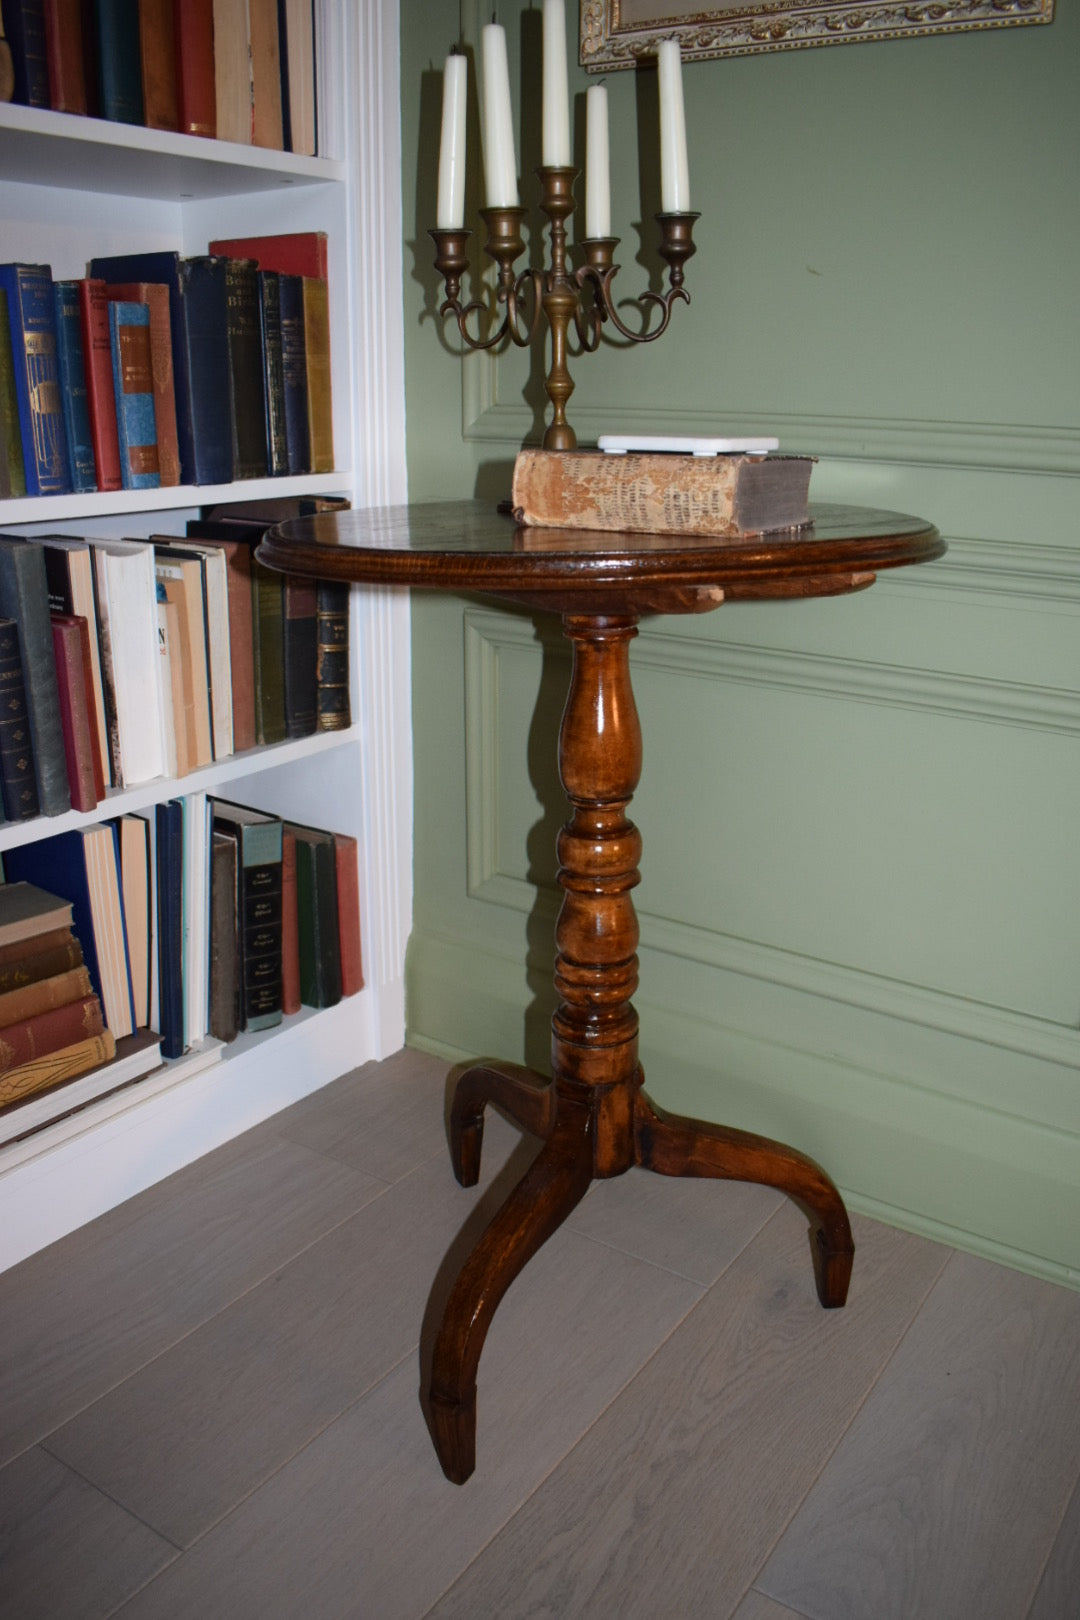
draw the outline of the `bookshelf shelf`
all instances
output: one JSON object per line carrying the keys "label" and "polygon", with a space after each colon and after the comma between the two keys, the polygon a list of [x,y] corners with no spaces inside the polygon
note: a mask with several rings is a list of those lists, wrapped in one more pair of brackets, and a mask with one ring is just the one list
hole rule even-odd
{"label": "bookshelf shelf", "polygon": [[[90,257],[165,249],[198,255],[214,237],[318,230],[328,234],[336,473],[207,486],[0,501],[0,528],[29,535],[59,532],[133,538],[181,530],[184,518],[206,505],[306,494],[346,494],[359,506],[405,499],[401,218],[397,187],[364,185],[364,177],[399,171],[398,0],[315,0],[320,141],[343,159],[310,158],[0,103],[0,216],[5,222],[3,259],[52,264],[55,277],[82,277]],[[111,795],[94,811],[0,825],[0,852],[189,793],[208,792],[358,838],[365,988],[331,1008],[294,1015],[273,1029],[173,1061],[115,1092],[35,1126],[32,1134],[0,1145],[0,1269],[17,1262],[353,1067],[397,1050],[404,1039],[404,955],[411,917],[411,741],[408,604],[398,591],[352,592],[352,727],[246,751],[175,779],[158,779]],[[376,321],[349,292],[360,284],[369,290]]]}
{"label": "bookshelf shelf", "polygon": [[349,173],[344,162],[162,131],[0,102],[0,179],[36,186],[69,189],[75,187],[98,194],[169,201],[198,200],[343,182]]}

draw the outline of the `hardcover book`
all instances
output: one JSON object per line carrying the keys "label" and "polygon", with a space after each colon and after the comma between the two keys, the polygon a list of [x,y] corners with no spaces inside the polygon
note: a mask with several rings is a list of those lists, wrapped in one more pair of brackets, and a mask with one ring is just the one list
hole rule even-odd
{"label": "hardcover book", "polygon": [[80,967],[83,963],[82,947],[69,926],[50,930],[30,940],[0,947],[0,993],[9,992]]}
{"label": "hardcover book", "polygon": [[200,484],[232,482],[234,433],[226,281],[227,260],[211,257],[197,257],[183,261],[180,270],[183,293],[183,345],[189,393],[190,417],[192,431],[193,475],[184,481]]}
{"label": "hardcover book", "polygon": [[328,280],[328,249],[326,233],[313,231],[275,234],[231,239],[217,239],[209,243],[208,253],[230,257],[253,259],[260,269]]}
{"label": "hardcover book", "polygon": [[232,406],[232,477],[236,480],[268,476],[268,462],[265,390],[258,277],[254,262],[249,260],[227,259],[225,278],[229,381]]}
{"label": "hardcover book", "polygon": [[50,106],[43,0],[2,0],[3,29],[10,49],[13,69],[13,101],[18,104],[46,108]]}
{"label": "hardcover book", "polygon": [[96,110],[88,96],[84,26],[85,22],[83,0],[44,0],[43,13],[49,88],[49,103],[53,110],[86,116]]}
{"label": "hardcover book", "polygon": [[96,808],[105,793],[98,760],[92,710],[89,701],[89,637],[87,622],[82,617],[52,614],[51,621],[66,762],[73,809],[88,812]]}
{"label": "hardcover book", "polygon": [[126,301],[146,305],[149,312],[150,353],[154,401],[154,417],[159,459],[161,487],[172,487],[180,484],[180,461],[168,286],[162,283],[114,283],[106,286],[106,298],[111,301]]}
{"label": "hardcover book", "polygon": [[97,488],[102,491],[114,491],[122,487],[118,430],[106,283],[99,279],[84,279],[78,283],[89,420],[94,457]]}
{"label": "hardcover book", "polygon": [[0,780],[5,818],[12,822],[30,819],[38,815],[40,810],[38,799],[24,680],[18,638],[18,627],[13,619],[0,619]]}
{"label": "hardcover book", "polygon": [[6,293],[19,426],[27,493],[32,496],[65,493],[71,490],[67,441],[62,405],[51,268],[47,265],[0,264],[0,286]]}
{"label": "hardcover book", "polygon": [[281,943],[282,865],[282,823],[280,818],[217,799],[213,803],[213,829],[236,839],[238,868],[241,1006],[243,1027],[252,1031],[273,1026],[282,1019]]}
{"label": "hardcover book", "polygon": [[237,752],[254,747],[257,741],[255,706],[253,632],[253,593],[251,575],[251,541],[226,537],[235,532],[229,525],[189,520],[188,534],[199,538],[192,542],[219,550],[225,559],[227,587],[230,690],[232,701],[233,749]]}
{"label": "hardcover book", "polygon": [[809,521],[808,496],[812,457],[778,455],[727,455],[705,456],[650,452],[614,455],[595,450],[556,452],[526,447],[516,457],[511,498],[516,521],[528,526],[735,538],[741,535],[804,525]]}
{"label": "hardcover book", "polygon": [[59,1083],[85,1074],[103,1064],[110,1062],[116,1056],[116,1042],[111,1032],[107,1028],[100,1033],[16,1067],[0,1077],[0,1107],[4,1107]]}
{"label": "hardcover book", "polygon": [[97,580],[102,677],[110,701],[106,702],[114,785],[130,787],[166,774],[158,692],[160,656],[158,650],[153,546],[144,542],[91,540]]}
{"label": "hardcover book", "polygon": [[278,0],[279,29],[281,41],[283,122],[287,124],[288,148],[297,154],[314,155],[317,147],[313,9],[308,0]]}
{"label": "hardcover book", "polygon": [[209,684],[209,701],[213,755],[215,760],[230,756],[234,751],[232,675],[228,563],[225,552],[219,545],[194,539],[176,540],[163,536],[155,536],[152,541],[160,551],[168,547],[168,556],[184,561],[197,560],[200,572],[205,633],[205,652]]}
{"label": "hardcover book", "polygon": [[248,145],[252,144],[252,71],[247,0],[213,0],[213,26],[216,126],[217,139]]}
{"label": "hardcover book", "polygon": [[349,622],[350,588],[347,583],[336,581],[317,581],[317,605],[316,691],[317,731],[347,730],[351,723],[350,674],[350,639]]}
{"label": "hardcover book", "polygon": [[211,870],[209,1026],[211,1035],[227,1043],[235,1039],[239,1031],[238,972],[239,956],[237,870],[237,845],[235,839],[215,830],[212,841]]}
{"label": "hardcover book", "polygon": [[183,1055],[185,1041],[183,981],[183,814],[181,800],[173,799],[155,806],[156,848],[156,915],[158,948],[159,1019],[163,1058],[174,1058]]}
{"label": "hardcover book", "polygon": [[270,271],[258,271],[260,325],[264,369],[265,431],[270,475],[285,475],[289,470],[286,425],[286,412],[280,296],[280,274]]}
{"label": "hardcover book", "polygon": [[76,615],[86,622],[88,634],[90,689],[97,760],[103,783],[102,791],[112,785],[108,716],[101,662],[99,631],[100,619],[96,576],[91,547],[87,541],[70,536],[44,536],[41,542],[44,557],[50,614]]}
{"label": "hardcover book", "polygon": [[288,1017],[301,1009],[299,934],[295,832],[289,824],[284,824],[282,839],[282,1011]]}
{"label": "hardcover book", "polygon": [[350,996],[363,988],[362,947],[359,896],[359,854],[357,838],[336,832],[333,836],[336,861],[338,908],[339,948],[343,996]]}
{"label": "hardcover book", "polygon": [[312,473],[333,471],[334,460],[328,285],[325,280],[305,277],[302,284],[304,314],[309,446]]}
{"label": "hardcover book", "polygon": [[281,53],[278,28],[277,0],[248,0],[252,95],[252,142],[257,146],[281,150],[284,146],[282,107]]}
{"label": "hardcover book", "polygon": [[176,72],[177,79],[178,128],[183,132],[211,138],[216,136],[216,98],[214,78],[214,0],[182,0],[174,8]]}
{"label": "hardcover book", "polygon": [[[138,0],[138,12],[141,76],[144,119],[145,127],[174,131],[179,129],[173,0]],[[181,9],[185,0],[180,0]]]}
{"label": "hardcover book", "polygon": [[342,995],[337,888],[336,857],[332,835],[323,831],[289,824],[296,842],[296,880],[301,1001],[305,1005],[319,1008],[335,1005]]}
{"label": "hardcover book", "polygon": [[63,1006],[90,996],[92,992],[89,976],[85,966],[78,966],[67,971],[52,975],[10,990],[0,993],[0,1028],[37,1015],[56,1007]]}
{"label": "hardcover book", "polygon": [[182,711],[174,716],[180,753],[179,736],[183,733],[184,745],[183,753],[191,769],[211,763],[214,757],[212,731],[206,628],[201,563],[197,557],[175,552],[171,547],[154,544],[154,565],[158,592],[177,607],[177,642],[169,648],[175,680],[175,662],[179,659]]}
{"label": "hardcover book", "polygon": [[87,384],[84,363],[82,326],[78,281],[56,281],[54,285],[54,297],[61,395],[68,448],[72,489],[76,492],[89,492],[97,489],[95,460],[89,414]]}
{"label": "hardcover book", "polygon": [[282,377],[287,463],[289,476],[311,472],[307,398],[307,369],[303,303],[303,277],[282,272],[278,273],[282,359]]}
{"label": "hardcover book", "polygon": [[119,868],[132,987],[134,1024],[136,1028],[145,1028],[150,1020],[152,941],[150,910],[152,889],[150,867],[149,823],[140,815],[127,815],[117,819],[116,824]]}
{"label": "hardcover book", "polygon": [[0,285],[0,499],[26,495],[26,482],[23,459],[11,332],[8,314],[7,290]]}
{"label": "hardcover book", "polygon": [[93,0],[98,71],[99,111],[101,118],[140,126],[144,122],[138,0]]}
{"label": "hardcover book", "polygon": [[58,816],[71,808],[50,621],[48,591],[43,551],[39,545],[0,534],[0,616],[15,620],[18,629],[19,649],[25,687],[37,792],[41,814]]}
{"label": "hardcover book", "polygon": [[122,483],[125,489],[156,488],[161,484],[154,403],[154,381],[150,339],[150,317],[148,307],[138,303],[110,301],[108,306]]}
{"label": "hardcover book", "polygon": [[97,995],[91,995],[0,1028],[0,1076],[23,1064],[31,1062],[52,1052],[101,1034],[104,1028],[101,1004]]}
{"label": "hardcover book", "polygon": [[29,948],[43,936],[71,926],[74,915],[70,901],[56,893],[42,888],[32,881],[10,880],[0,886],[0,946],[22,945]]}
{"label": "hardcover book", "polygon": [[282,625],[285,731],[288,739],[314,734],[317,728],[317,589],[316,581],[285,577],[283,589],[283,618]]}

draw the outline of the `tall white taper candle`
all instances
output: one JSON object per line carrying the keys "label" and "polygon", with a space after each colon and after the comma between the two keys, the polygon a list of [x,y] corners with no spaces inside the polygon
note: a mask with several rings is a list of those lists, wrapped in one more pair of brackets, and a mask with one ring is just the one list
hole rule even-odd
{"label": "tall white taper candle", "polygon": [[464,55],[451,54],[447,57],[444,70],[441,135],[436,214],[436,224],[438,229],[460,229],[464,224],[465,137],[467,61]]}
{"label": "tall white taper candle", "polygon": [[690,212],[686,133],[682,83],[680,46],[678,40],[664,40],[658,47],[661,172],[661,206],[664,213]]}
{"label": "tall white taper candle", "polygon": [[609,141],[607,91],[603,84],[589,86],[586,96],[586,169],[585,218],[587,238],[610,237]]}
{"label": "tall white taper candle", "polygon": [[568,166],[571,162],[571,151],[566,43],[565,0],[543,0],[542,149],[543,166]]}
{"label": "tall white taper candle", "polygon": [[482,30],[483,98],[484,120],[484,160],[487,207],[511,207],[519,204],[505,32],[498,24],[487,24]]}

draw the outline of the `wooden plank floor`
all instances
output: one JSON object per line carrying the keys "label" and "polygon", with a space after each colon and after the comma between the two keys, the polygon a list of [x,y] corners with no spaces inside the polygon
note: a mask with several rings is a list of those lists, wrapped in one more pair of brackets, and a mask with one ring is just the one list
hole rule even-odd
{"label": "wooden plank floor", "polygon": [[462,1192],[449,1172],[442,1122],[445,1065],[410,1051],[352,1074],[0,1277],[0,1608],[4,1620],[225,1620],[515,1620],[524,1616],[692,1620],[1080,1620],[1080,1295],[862,1219],[849,1307],[823,1314],[815,1299],[804,1219],[780,1196],[760,1188],[643,1175],[599,1185],[526,1270],[498,1311],[481,1364],[477,1475],[460,1489],[442,1479],[418,1408],[419,1360],[454,1262],[536,1146],[492,1119],[480,1188]]}

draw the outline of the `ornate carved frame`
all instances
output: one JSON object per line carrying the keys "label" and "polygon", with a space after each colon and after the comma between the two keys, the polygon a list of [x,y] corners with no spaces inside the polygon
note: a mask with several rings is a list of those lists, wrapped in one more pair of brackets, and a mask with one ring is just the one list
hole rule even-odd
{"label": "ornate carved frame", "polygon": [[659,39],[679,37],[684,59],[706,58],[916,36],[935,33],[1051,23],[1055,0],[738,0],[731,4],[697,4],[695,0],[580,0],[580,61],[587,70],[597,72],[632,67],[639,56],[652,54]]}

